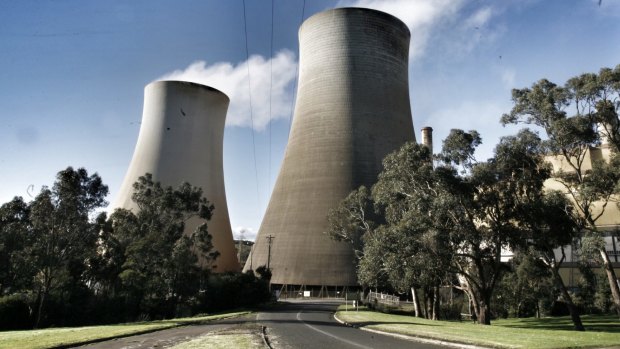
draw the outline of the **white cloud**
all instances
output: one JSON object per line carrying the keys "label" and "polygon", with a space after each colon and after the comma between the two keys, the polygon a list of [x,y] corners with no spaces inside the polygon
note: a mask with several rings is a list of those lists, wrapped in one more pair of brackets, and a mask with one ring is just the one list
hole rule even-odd
{"label": "white cloud", "polygon": [[[270,101],[271,103],[271,120],[290,118],[292,97],[292,84],[296,74],[297,62],[294,54],[288,50],[281,50],[270,60],[258,55],[253,55],[249,57],[251,91],[252,119],[250,113],[250,95],[248,91],[248,61],[241,62],[236,65],[228,62],[218,62],[210,65],[204,61],[196,61],[183,70],[176,70],[162,76],[155,80],[177,80],[188,81],[210,86],[220,90],[227,94],[230,99],[230,104],[226,121],[226,126],[251,126],[253,118],[254,128],[259,131],[264,130],[270,119]],[[270,96],[270,78],[272,86]]]}
{"label": "white cloud", "polygon": [[251,241],[255,241],[257,235],[257,231],[256,231],[252,228],[240,226],[236,227],[232,229],[234,239],[239,239]]}
{"label": "white cloud", "polygon": [[349,6],[371,8],[392,14],[403,21],[409,28],[411,33],[410,58],[413,61],[424,56],[429,48],[430,43],[440,51],[439,56],[457,59],[468,54],[480,45],[493,42],[502,35],[505,30],[501,24],[493,25],[492,20],[500,14],[505,6],[500,3],[481,7],[473,11],[469,8],[471,3],[464,0],[340,0],[338,6]]}
{"label": "white cloud", "polygon": [[465,24],[467,27],[479,28],[487,24],[491,18],[493,14],[493,10],[489,7],[483,7],[477,11],[468,18],[466,19]]}
{"label": "white cloud", "polygon": [[464,0],[419,0],[415,1],[409,0],[341,0],[337,6],[347,6],[362,7],[374,9],[389,13],[402,20],[409,27],[411,34],[410,59],[415,59],[423,55],[428,44],[429,39],[434,28],[443,20],[455,17],[463,7],[465,2]]}

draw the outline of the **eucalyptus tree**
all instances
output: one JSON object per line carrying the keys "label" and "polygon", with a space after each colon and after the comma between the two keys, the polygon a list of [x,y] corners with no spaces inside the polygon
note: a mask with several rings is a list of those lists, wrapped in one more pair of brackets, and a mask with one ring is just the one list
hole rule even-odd
{"label": "eucalyptus tree", "polygon": [[[510,113],[503,115],[501,121],[505,124],[524,123],[541,129],[545,132],[546,139],[539,155],[555,163],[564,164],[555,168],[553,179],[564,191],[574,208],[573,213],[578,228],[584,232],[583,236],[584,244],[597,251],[606,274],[616,309],[620,315],[620,290],[617,278],[603,240],[604,233],[599,227],[598,223],[610,206],[617,202],[620,185],[620,141],[618,112],[620,108],[620,65],[612,69],[604,68],[597,74],[583,74],[568,80],[565,86],[559,86],[545,79],[533,84],[530,88],[516,89],[512,91],[513,107]],[[602,145],[602,152],[611,152],[607,160],[603,155],[600,159],[593,155],[593,148]]]}
{"label": "eucalyptus tree", "polygon": [[29,221],[29,205],[20,197],[16,197],[0,207],[0,263],[3,267],[0,270],[0,296],[6,295],[30,289],[32,285],[34,271],[25,250],[33,240],[33,236]]}
{"label": "eucalyptus tree", "polygon": [[504,137],[496,147],[494,157],[484,162],[477,162],[474,156],[475,149],[481,142],[479,134],[473,131],[452,130],[444,142],[439,163],[433,167],[428,150],[416,145],[407,145],[398,152],[387,157],[384,163],[384,170],[373,190],[375,201],[385,207],[386,220],[391,227],[407,227],[408,231],[419,231],[412,243],[418,244],[415,255],[420,270],[433,270],[433,276],[438,280],[446,278],[446,273],[458,275],[463,285],[463,290],[471,297],[478,321],[482,324],[490,324],[491,299],[495,288],[506,268],[501,256],[504,250],[522,245],[526,237],[525,228],[520,222],[524,218],[522,212],[530,194],[541,191],[549,172],[535,152],[538,137],[531,132],[523,131],[512,137]]}
{"label": "eucalyptus tree", "polygon": [[[448,279],[447,260],[450,256],[442,246],[443,232],[435,228],[433,224],[434,199],[439,195],[441,190],[437,186],[437,177],[433,166],[432,155],[427,147],[413,143],[407,143],[399,150],[387,156],[383,162],[384,169],[380,174],[377,182],[372,189],[372,196],[376,206],[383,214],[386,223],[380,241],[382,246],[377,249],[382,257],[382,261],[390,284],[399,291],[411,290],[417,316],[424,314],[427,318],[438,319],[439,287]],[[423,313],[420,304],[419,290],[424,301]]]}
{"label": "eucalyptus tree", "polygon": [[333,240],[347,242],[354,251],[358,282],[364,287],[376,288],[384,288],[388,286],[388,277],[382,254],[376,249],[381,249],[383,236],[381,229],[384,220],[381,213],[377,211],[369,190],[364,185],[353,191],[328,213],[328,227],[325,233]]}
{"label": "eucalyptus tree", "polygon": [[[494,152],[494,157],[484,162],[477,162],[473,156],[475,145],[480,143],[476,135],[456,130],[451,133],[446,140],[440,157],[444,163],[444,176],[440,186],[444,191],[435,214],[446,233],[448,245],[452,250],[453,256],[451,263],[452,270],[458,274],[464,282],[465,290],[472,297],[478,320],[483,324],[490,324],[490,303],[493,292],[506,267],[502,259],[502,251],[523,245],[526,236],[524,226],[520,223],[524,219],[522,212],[532,193],[540,192],[548,175],[548,171],[535,151],[538,138],[533,132],[521,131],[515,136],[505,137],[501,139]],[[463,167],[458,176],[456,166]]]}
{"label": "eucalyptus tree", "polygon": [[[116,289],[120,288],[136,311],[147,311],[158,315],[174,313],[177,307],[186,305],[206,285],[206,276],[218,255],[214,249],[206,221],[210,220],[214,208],[202,195],[202,190],[187,183],[182,183],[177,189],[153,181],[152,175],[147,173],[135,183],[132,198],[137,207],[136,212],[118,208],[110,217],[110,224],[105,232],[104,249],[115,260],[107,267],[114,272],[108,278],[108,287],[115,285]],[[204,220],[190,234],[184,234],[186,224],[193,219]]]}
{"label": "eucalyptus tree", "polygon": [[76,170],[70,167],[57,174],[56,181],[51,189],[44,187],[29,205],[29,223],[34,237],[24,251],[29,257],[35,272],[34,281],[38,304],[35,319],[35,327],[39,326],[43,315],[47,298],[51,292],[66,284],[85,283],[88,267],[88,261],[95,256],[98,237],[98,225],[93,217],[97,209],[106,205],[105,197],[108,192],[108,188],[97,174],[89,175],[83,167]]}
{"label": "eucalyptus tree", "polygon": [[[573,323],[576,330],[581,331],[585,330],[580,317],[579,312],[560,274],[559,270],[566,258],[565,246],[569,246],[578,235],[579,231],[571,213],[572,208],[563,194],[557,191],[551,191],[533,198],[524,209],[524,214],[527,218],[522,221],[528,233],[527,246],[530,253],[544,263],[552,275],[554,282],[567,306]],[[555,255],[557,250],[559,257]]]}

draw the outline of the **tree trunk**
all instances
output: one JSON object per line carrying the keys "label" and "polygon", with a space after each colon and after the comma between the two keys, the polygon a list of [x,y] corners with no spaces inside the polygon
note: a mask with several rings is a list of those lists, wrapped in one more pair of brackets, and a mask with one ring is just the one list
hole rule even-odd
{"label": "tree trunk", "polygon": [[40,291],[40,294],[39,301],[36,319],[34,326],[35,329],[38,329],[39,327],[43,309],[44,307],[44,302],[46,297],[47,289],[44,289]]}
{"label": "tree trunk", "polygon": [[439,294],[439,287],[434,287],[433,290],[433,299],[432,308],[433,314],[432,319],[434,320],[438,320],[439,316],[439,303],[440,299]]}
{"label": "tree trunk", "polygon": [[620,316],[620,286],[619,288],[617,277],[614,270],[611,262],[607,253],[605,249],[600,249],[599,251],[601,255],[603,261],[603,265],[607,276],[611,291],[612,295],[612,299],[616,309],[616,313]]}
{"label": "tree trunk", "polygon": [[417,290],[413,287],[411,287],[412,299],[414,307],[414,308],[415,317],[421,317],[419,297],[417,295]]}
{"label": "tree trunk", "polygon": [[469,286],[469,284],[467,284],[467,288],[465,288],[465,292],[467,293],[469,300],[469,310],[471,317],[472,320],[475,324],[478,320],[478,315],[480,311],[479,308],[479,302],[474,293]]}
{"label": "tree trunk", "polygon": [[478,323],[482,325],[490,325],[491,323],[490,300],[490,293],[489,295],[485,294],[480,295],[478,310],[477,319],[478,317]]}
{"label": "tree trunk", "polygon": [[432,292],[429,292],[429,288],[425,288],[425,292],[424,293],[425,295],[424,300],[425,314],[425,318],[428,319],[432,319],[432,305],[431,307],[432,301]]}
{"label": "tree trunk", "polygon": [[570,295],[567,290],[563,281],[560,276],[557,268],[553,267],[552,272],[556,281],[556,283],[559,287],[563,298],[566,303],[569,310],[570,315],[576,331],[586,331],[581,321],[580,316],[578,310],[574,304]]}

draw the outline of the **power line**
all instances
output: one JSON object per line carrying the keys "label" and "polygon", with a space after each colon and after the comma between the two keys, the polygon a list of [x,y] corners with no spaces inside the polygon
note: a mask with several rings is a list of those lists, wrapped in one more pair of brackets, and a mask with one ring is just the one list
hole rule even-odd
{"label": "power line", "polygon": [[274,2],[275,1],[271,0],[271,33],[270,56],[270,83],[269,106],[269,144],[268,179],[268,193],[272,192],[271,191],[271,166],[272,144],[272,94],[273,66],[273,58],[274,60],[273,52],[274,30]]}
{"label": "power line", "polygon": [[246,56],[246,60],[248,75],[248,82],[249,102],[250,112],[253,149],[254,166],[255,170],[256,185],[258,205],[261,203],[260,196],[258,180],[258,175],[256,155],[256,146],[254,130],[252,99],[251,87],[249,54],[248,43],[247,21],[246,10],[246,5],[245,0],[243,0],[243,12],[244,24],[245,42]]}
{"label": "power line", "polygon": [[[294,90],[293,97],[291,103],[291,109],[289,121],[289,128],[287,136],[287,141],[290,136],[291,127],[294,111],[294,107],[296,98],[296,94],[298,86],[297,85],[298,81],[299,69],[299,56],[298,59],[298,63],[296,69],[296,73],[294,82],[293,86]],[[305,14],[305,0],[303,0],[302,10],[300,22],[299,27],[300,27],[303,22]]]}

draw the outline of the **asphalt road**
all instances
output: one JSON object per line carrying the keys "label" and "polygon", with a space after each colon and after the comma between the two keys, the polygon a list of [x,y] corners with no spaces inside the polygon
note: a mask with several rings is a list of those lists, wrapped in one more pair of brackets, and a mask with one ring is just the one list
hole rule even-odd
{"label": "asphalt road", "polygon": [[265,326],[267,337],[273,349],[296,349],[313,348],[328,349],[332,348],[345,349],[368,349],[372,348],[407,349],[433,349],[444,348],[441,346],[416,342],[361,330],[341,324],[334,319],[333,315],[341,301],[326,301],[322,300],[304,301],[292,301],[280,302],[275,308],[252,315],[213,322],[202,325],[193,325],[175,328],[139,335],[121,338],[78,347],[85,349],[130,349],[165,348],[203,335],[209,332],[225,330],[243,326],[249,326],[256,327],[256,331],[260,330],[260,325]]}
{"label": "asphalt road", "polygon": [[290,301],[281,303],[278,308],[267,312],[262,312],[257,315],[257,321],[267,327],[267,336],[274,349],[290,349],[317,348],[326,349],[330,348],[357,349],[382,348],[397,349],[405,348],[410,349],[432,349],[443,348],[440,346],[416,342],[360,330],[340,324],[334,319],[333,314],[340,302],[310,301]]}

